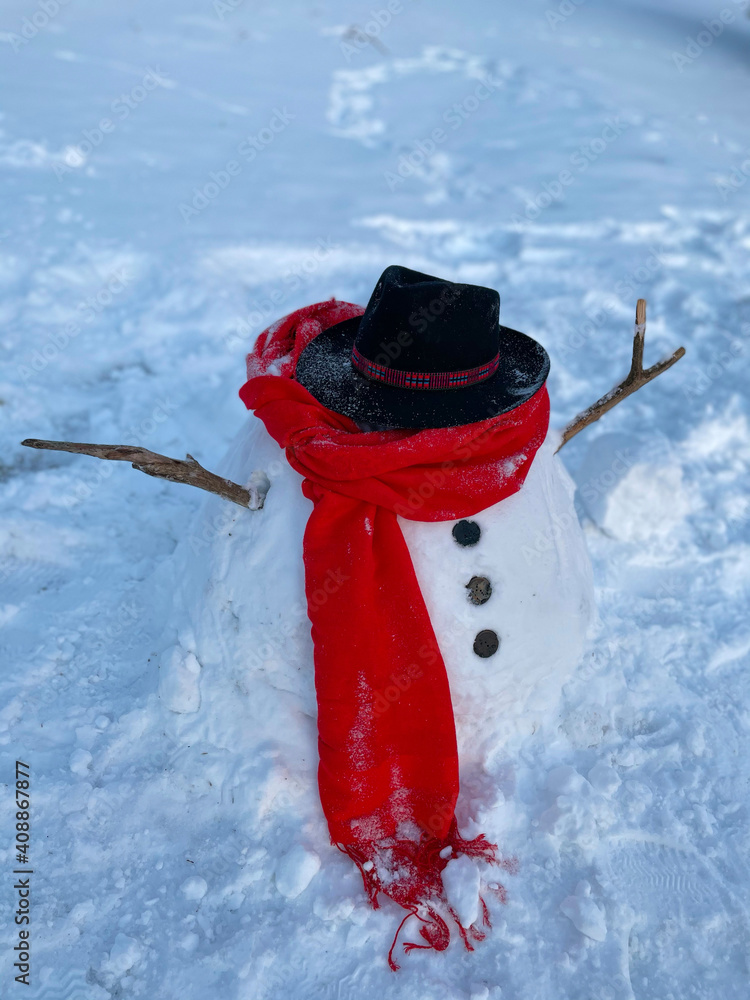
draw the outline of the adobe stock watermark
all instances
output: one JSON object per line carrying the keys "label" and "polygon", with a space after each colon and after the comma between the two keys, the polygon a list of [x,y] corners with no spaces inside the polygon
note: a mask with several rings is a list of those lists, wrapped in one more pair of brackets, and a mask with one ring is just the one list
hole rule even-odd
{"label": "adobe stock watermark", "polygon": [[546,17],[548,25],[554,30],[567,21],[587,0],[562,0],[555,9],[550,8],[546,12]]}
{"label": "adobe stock watermark", "polygon": [[119,269],[110,276],[100,290],[79,303],[76,308],[80,316],[75,320],[68,322],[63,330],[49,334],[45,343],[40,349],[34,350],[24,363],[18,364],[17,372],[26,383],[46,369],[51,362],[56,360],[59,356],[82,331],[84,327],[91,324],[114,302],[115,298],[123,293],[132,279],[124,269]]}
{"label": "adobe stock watermark", "polygon": [[425,333],[430,324],[443,315],[445,311],[460,295],[458,288],[454,289],[447,287],[441,291],[440,295],[433,299],[425,306],[421,306],[409,315],[409,325],[419,333]]}
{"label": "adobe stock watermark", "polygon": [[569,158],[570,165],[576,170],[565,169],[560,171],[555,179],[543,184],[541,190],[526,202],[523,217],[516,213],[511,217],[511,223],[523,227],[535,221],[543,211],[553,203],[564,200],[565,190],[575,183],[576,176],[584,173],[632,124],[619,116],[605,119],[605,125],[600,135],[583,143]]}
{"label": "adobe stock watermark", "polygon": [[438,148],[448,140],[451,131],[457,131],[480,107],[486,101],[505,85],[503,80],[497,80],[487,75],[477,85],[472,92],[446,109],[442,116],[442,121],[451,128],[449,132],[441,126],[434,127],[427,137],[412,140],[413,150],[400,156],[394,171],[386,170],[383,176],[390,190],[394,190],[407,179],[417,174],[423,165],[434,156]]}
{"label": "adobe stock watermark", "polygon": [[[264,669],[268,661],[282,655],[284,642],[290,639],[301,625],[309,636],[310,614],[324,606],[352,578],[340,568],[329,567],[322,578],[318,578],[319,586],[304,598],[285,608],[283,619],[272,626],[262,626],[254,631],[254,641],[251,649],[235,649],[233,655],[234,663],[240,663],[243,669],[249,666],[255,669]],[[201,544],[210,543],[210,533],[207,538],[201,540],[190,538],[191,546],[196,553]]]}
{"label": "adobe stock watermark", "polygon": [[335,243],[329,236],[325,238],[319,237],[313,250],[300,259],[283,274],[282,281],[286,287],[282,289],[275,289],[262,298],[253,301],[247,313],[236,321],[236,325],[223,339],[225,348],[230,350],[242,345],[249,347],[255,333],[262,329],[279,314],[279,308],[293,294],[302,287],[324,262],[341,249],[341,244]]}
{"label": "adobe stock watermark", "polygon": [[111,102],[110,108],[113,118],[103,116],[93,128],[83,130],[81,141],[67,146],[60,160],[53,161],[52,167],[59,182],[64,176],[75,171],[83,166],[92,152],[102,146],[107,136],[115,131],[118,123],[126,120],[158,87],[172,87],[172,82],[158,69],[148,69],[140,83],[131,88],[129,92],[121,94]]}
{"label": "adobe stock watermark", "polygon": [[213,9],[219,20],[222,21],[226,18],[227,14],[233,13],[235,11],[245,3],[245,0],[213,0]]}
{"label": "adobe stock watermark", "polygon": [[644,261],[625,277],[616,282],[614,295],[608,297],[599,305],[584,312],[584,316],[574,327],[569,323],[565,322],[566,337],[559,349],[560,358],[568,358],[591,341],[623,303],[639,297],[643,284],[652,279],[667,263],[667,251],[665,247],[650,246]]}
{"label": "adobe stock watermark", "polygon": [[[420,483],[417,487],[411,486],[402,499],[393,505],[393,512],[397,515],[409,520],[415,520],[414,514],[420,510],[438,494],[443,490],[456,468],[470,461],[486,444],[495,431],[494,427],[488,426],[473,437],[458,444],[451,451],[451,457],[432,467],[426,467]],[[488,408],[487,417],[494,416],[492,408]]]}
{"label": "adobe stock watermark", "polygon": [[[236,505],[225,501],[215,514],[200,522],[199,526],[188,535],[188,541],[194,555],[201,555],[203,549],[211,545],[219,536],[231,533],[229,529],[234,527],[241,514]],[[244,484],[249,491],[255,490],[257,497],[263,501],[247,508],[251,511],[261,510],[273,483],[273,479],[282,472],[283,468],[281,460],[269,463],[265,469],[254,469]]]}
{"label": "adobe stock watermark", "polygon": [[[411,663],[400,670],[392,672],[389,676],[387,684],[383,687],[373,690],[373,711],[376,716],[381,715],[390,709],[392,705],[399,701],[402,695],[410,689],[414,682],[423,676],[423,670],[415,663]],[[430,648],[425,645],[420,648],[419,655],[425,655]]]}
{"label": "adobe stock watermark", "polygon": [[[672,60],[680,73],[690,66],[709,48],[714,44],[715,40],[723,34],[727,26],[733,23],[736,19],[736,12],[730,7],[725,7],[713,18],[702,20],[702,29],[693,36],[686,36],[687,46],[681,51],[673,51]],[[732,0],[734,7],[740,10],[747,10],[750,0]]]}
{"label": "adobe stock watermark", "polygon": [[637,457],[632,448],[624,448],[615,452],[615,457],[608,468],[596,475],[592,476],[578,489],[586,503],[592,504],[601,496],[605,495],[616,485],[635,463]]}
{"label": "adobe stock watermark", "polygon": [[245,137],[236,148],[236,152],[241,159],[229,159],[220,170],[210,172],[208,181],[201,186],[194,188],[191,202],[180,202],[178,208],[184,222],[188,224],[215,200],[221,192],[227,189],[234,179],[242,173],[243,165],[241,160],[248,164],[253,162],[261,152],[274,142],[277,135],[284,131],[297,116],[285,108],[274,108],[267,124],[256,133]]}
{"label": "adobe stock watermark", "polygon": [[750,324],[742,324],[742,335],[744,342],[728,331],[720,330],[719,332],[727,341],[726,349],[714,351],[708,364],[700,370],[694,380],[684,383],[682,388],[685,398],[692,401],[704,394],[713,384],[721,379],[729,369],[733,367],[741,356],[745,354],[748,338],[750,338]]}
{"label": "adobe stock watermark", "polygon": [[727,176],[718,178],[715,183],[718,192],[724,202],[727,202],[729,198],[744,186],[750,176],[750,149],[745,151],[745,159],[733,167]]}
{"label": "adobe stock watermark", "polygon": [[24,17],[19,31],[6,34],[6,40],[10,42],[14,52],[18,54],[43,30],[48,27],[51,21],[56,18],[62,8],[69,4],[71,0],[40,0],[35,11],[30,16]]}
{"label": "adobe stock watermark", "polygon": [[369,46],[375,49],[382,55],[388,55],[389,51],[383,43],[379,39],[377,34],[369,34],[367,30],[358,24],[354,24],[347,28],[341,38],[340,47],[344,52],[348,62],[351,58],[351,50],[353,46],[348,43],[352,42],[357,47],[359,51]]}
{"label": "adobe stock watermark", "polygon": [[[565,538],[573,527],[579,524],[579,513],[574,509],[569,511],[551,514],[547,525],[539,528],[533,537],[531,544],[523,544],[521,550],[527,565],[533,565],[554,551],[561,539]],[[583,499],[590,505],[600,497],[606,495],[625,475],[639,459],[635,452],[630,448],[618,449],[609,467],[578,486],[578,491]]]}
{"label": "adobe stock watermark", "polygon": [[[633,634],[631,628],[623,634],[608,634],[599,641],[589,655],[588,662],[580,664],[575,679],[580,682],[588,682],[605,670],[622,663],[622,656],[630,646]],[[644,631],[647,627],[660,619],[664,612],[664,603],[678,599],[680,595],[680,582],[676,577],[661,582],[657,592],[652,598],[656,603],[656,608],[638,621],[637,628]]]}
{"label": "adobe stock watermark", "polygon": [[[75,656],[62,662],[56,659],[53,673],[32,678],[34,689],[34,699],[43,707],[59,699],[74,684],[79,685],[86,671],[92,670],[97,673],[104,669],[117,669],[121,664],[122,649],[119,645],[116,652],[106,645],[114,639],[126,635],[129,646],[135,641],[145,640],[147,633],[142,623],[147,609],[132,596],[138,588],[133,586],[115,609],[109,609],[99,620],[105,624],[93,632],[85,648],[75,650]],[[58,646],[64,649],[62,636],[58,641]]]}
{"label": "adobe stock watermark", "polygon": [[[76,506],[90,499],[102,484],[113,475],[115,467],[118,463],[102,460],[95,466],[87,466],[86,475],[78,478],[73,486],[61,499],[63,505],[69,508]],[[150,415],[138,423],[126,429],[123,436],[131,446],[145,446],[145,438],[155,430],[157,426],[166,422],[179,407],[171,399],[164,399],[155,406]]]}
{"label": "adobe stock watermark", "polygon": [[[411,313],[408,320],[410,327],[416,332],[425,333],[429,325],[442,315],[450,305],[460,294],[458,290],[453,290],[446,287],[441,291],[440,295]],[[409,330],[403,329],[393,335],[390,339],[380,341],[376,353],[366,359],[374,364],[389,367],[400,358],[405,348],[412,346],[414,342],[413,334]]]}
{"label": "adobe stock watermark", "polygon": [[384,7],[370,10],[368,20],[362,24],[355,24],[346,31],[340,40],[339,47],[347,62],[368,47],[373,47],[383,54],[387,54],[387,50],[380,39],[383,30],[387,28],[395,17],[404,11],[405,6],[402,0],[390,0]]}

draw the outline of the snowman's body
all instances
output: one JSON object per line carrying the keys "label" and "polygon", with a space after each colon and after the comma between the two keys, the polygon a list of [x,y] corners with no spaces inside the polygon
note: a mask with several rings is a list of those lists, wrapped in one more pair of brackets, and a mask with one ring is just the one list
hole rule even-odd
{"label": "snowman's body", "polygon": [[[232,902],[226,925],[248,942],[248,962],[241,972],[243,996],[272,1000],[293,996],[341,997],[340,982],[355,983],[364,996],[384,992],[398,1000],[421,995],[407,969],[420,979],[434,963],[432,997],[458,996],[462,965],[446,971],[444,955],[419,951],[420,961],[404,964],[395,984],[385,960],[404,911],[387,900],[380,911],[370,909],[359,873],[348,857],[333,848],[318,795],[318,752],[312,645],[304,591],[303,534],[312,505],[301,493],[301,479],[258,418],[250,415],[220,470],[235,482],[247,482],[254,471],[265,470],[271,483],[264,508],[248,511],[211,497],[178,550],[178,606],[160,661],[160,691],[167,737],[194,762],[185,776],[213,842],[207,869],[211,890]],[[509,815],[498,781],[518,734],[529,734],[554,707],[563,683],[576,669],[593,612],[591,570],[572,500],[573,487],[549,442],[541,448],[519,493],[473,516],[482,533],[474,546],[461,547],[453,537],[454,522],[429,523],[400,521],[449,676],[458,742],[461,789],[456,813],[462,832],[470,837],[480,832],[507,851]],[[449,862],[442,876],[448,900],[464,926],[481,923],[480,880],[482,864],[464,856]],[[501,644],[495,654],[483,659],[472,650],[476,634],[487,629],[496,632]],[[466,585],[475,576],[486,577],[493,591],[487,603],[472,605]],[[404,941],[419,938],[410,920],[403,928]],[[330,599],[335,601],[336,577],[333,572]]]}
{"label": "snowman's body", "polygon": [[[312,645],[304,591],[303,532],[313,504],[302,495],[301,481],[259,419],[250,414],[220,471],[235,482],[247,482],[254,470],[264,470],[272,483],[262,511],[246,511],[209,499],[181,549],[182,624],[175,643],[161,657],[160,695],[178,729],[195,738],[195,730],[212,743],[255,758],[262,751],[295,783],[313,811],[320,809],[314,794],[317,757]],[[456,522],[428,523],[399,519],[448,672],[454,710],[462,775],[474,773],[517,731],[529,733],[556,702],[562,686],[579,661],[594,608],[590,565],[572,500],[573,488],[549,441],[538,452],[520,492],[474,515],[481,534],[475,545],[461,546],[451,533]],[[485,659],[473,652],[476,635],[490,629],[500,638],[499,650]],[[470,601],[467,585],[474,576],[487,579],[492,596],[479,606]]]}

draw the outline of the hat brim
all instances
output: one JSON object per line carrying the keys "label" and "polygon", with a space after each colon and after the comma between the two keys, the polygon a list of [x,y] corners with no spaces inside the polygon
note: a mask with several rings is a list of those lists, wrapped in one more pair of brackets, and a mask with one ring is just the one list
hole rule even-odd
{"label": "hat brim", "polygon": [[313,339],[300,355],[296,368],[296,379],[326,408],[360,422],[388,428],[440,428],[476,422],[508,412],[527,401],[545,384],[550,368],[549,358],[544,348],[530,336],[508,328],[500,327],[500,365],[494,375],[482,382],[467,387],[433,390],[416,390],[391,386],[368,378],[355,369],[351,361],[352,348],[361,317],[355,317],[329,327]]}

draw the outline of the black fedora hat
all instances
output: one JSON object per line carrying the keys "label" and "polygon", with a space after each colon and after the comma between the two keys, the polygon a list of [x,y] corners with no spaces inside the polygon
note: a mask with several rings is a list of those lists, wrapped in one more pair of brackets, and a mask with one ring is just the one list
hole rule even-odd
{"label": "black fedora hat", "polygon": [[529,336],[499,325],[499,294],[485,287],[447,281],[399,266],[390,266],[382,273],[363,315],[333,325],[314,338],[299,356],[295,378],[326,407],[359,422],[390,428],[438,428],[475,422],[510,411],[525,402],[543,386],[549,371],[549,358],[543,347]]}

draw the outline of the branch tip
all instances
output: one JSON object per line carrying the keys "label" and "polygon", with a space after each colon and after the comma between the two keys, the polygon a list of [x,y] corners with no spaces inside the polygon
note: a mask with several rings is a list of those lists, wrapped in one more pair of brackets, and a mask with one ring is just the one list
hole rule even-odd
{"label": "branch tip", "polygon": [[646,299],[639,299],[636,306],[635,330],[634,334],[631,367],[626,378],[593,404],[576,416],[563,431],[561,441],[556,450],[557,452],[573,437],[586,427],[593,423],[628,396],[664,372],[685,355],[685,347],[680,347],[669,357],[661,360],[645,370],[643,364],[646,324]]}

